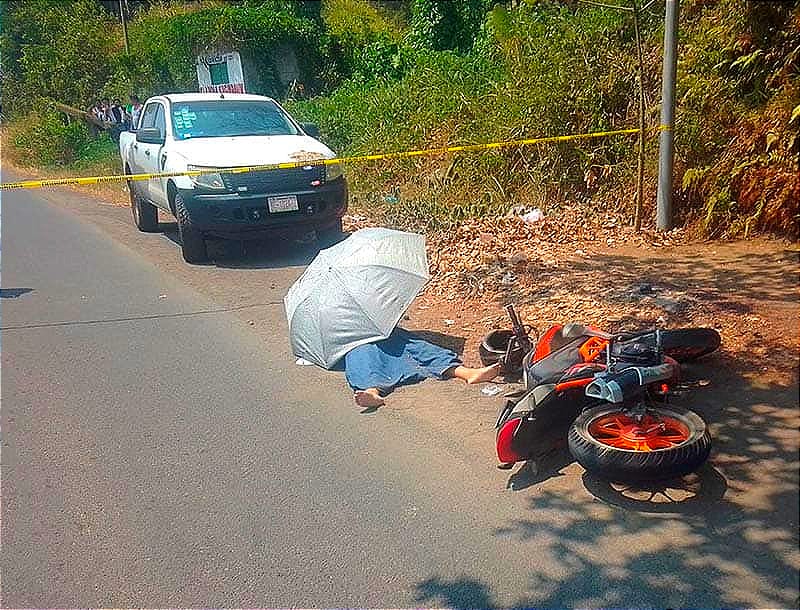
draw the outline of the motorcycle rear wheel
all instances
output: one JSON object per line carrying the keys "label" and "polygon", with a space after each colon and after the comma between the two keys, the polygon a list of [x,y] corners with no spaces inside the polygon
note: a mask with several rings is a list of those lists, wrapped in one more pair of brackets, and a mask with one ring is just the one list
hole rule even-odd
{"label": "motorcycle rear wheel", "polygon": [[697,470],[708,458],[711,447],[711,439],[704,421],[695,413],[689,410],[672,406],[660,406],[647,409],[647,414],[642,421],[633,420],[625,409],[611,404],[585,410],[573,423],[568,434],[569,449],[574,458],[588,471],[600,477],[615,481],[663,480],[678,477]]}

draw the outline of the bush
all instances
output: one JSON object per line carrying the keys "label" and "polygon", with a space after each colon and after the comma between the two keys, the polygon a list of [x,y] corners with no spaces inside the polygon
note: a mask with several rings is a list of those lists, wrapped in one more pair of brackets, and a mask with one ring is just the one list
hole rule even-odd
{"label": "bush", "polygon": [[120,156],[117,142],[104,132],[100,134],[97,138],[93,138],[83,144],[78,151],[75,161],[71,164],[71,168],[77,171],[90,170],[97,174],[108,174],[108,175],[120,173]]}
{"label": "bush", "polygon": [[10,126],[10,138],[16,151],[15,160],[22,165],[51,167],[68,165],[76,160],[82,152],[92,145],[93,139],[85,123],[76,120],[66,125],[59,113],[46,110],[32,112]]}
{"label": "bush", "polygon": [[800,121],[792,122],[791,114],[800,98],[800,23],[797,5],[773,3],[750,3],[739,0],[722,0],[714,6],[695,0],[684,7],[684,43],[681,48],[677,82],[679,103],[676,114],[676,166],[681,185],[678,210],[684,222],[695,222],[705,235],[716,237],[746,236],[758,232],[775,232],[797,238],[800,226],[800,176],[797,171]]}
{"label": "bush", "polygon": [[[470,53],[425,50],[407,51],[408,65],[402,77],[377,79],[367,84],[353,79],[328,96],[293,104],[291,110],[306,119],[318,123],[329,144],[343,154],[363,154],[557,135],[627,127],[635,124],[633,48],[628,35],[631,24],[618,12],[589,9],[574,13],[555,5],[521,7],[512,13],[499,6],[492,11],[484,31],[487,39]],[[588,167],[634,166],[633,138],[612,138],[448,157],[362,166],[352,171],[354,188],[379,189],[404,184],[409,195],[404,201],[431,198],[428,212],[454,219],[504,212],[524,198],[540,203],[577,195],[585,191],[584,176]],[[609,190],[630,179],[630,174],[620,169],[603,173]],[[632,198],[617,196],[625,204]]]}
{"label": "bush", "polygon": [[456,2],[442,2],[438,0],[411,0],[411,30],[409,34],[409,41],[420,48],[436,50],[456,50],[462,52],[469,52],[479,37],[487,12],[491,6],[491,0],[460,0]]}

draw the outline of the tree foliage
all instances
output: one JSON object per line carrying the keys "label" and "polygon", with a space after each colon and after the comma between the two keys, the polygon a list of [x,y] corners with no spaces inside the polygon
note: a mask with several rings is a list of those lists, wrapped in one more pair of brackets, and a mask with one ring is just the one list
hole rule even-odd
{"label": "tree foliage", "polygon": [[313,13],[304,4],[278,0],[265,0],[260,2],[226,3],[204,7],[199,10],[190,6],[175,4],[155,6],[138,18],[130,27],[131,45],[142,68],[142,87],[150,92],[160,92],[195,89],[196,85],[195,61],[198,55],[216,50],[235,49],[254,62],[257,77],[255,92],[278,95],[282,92],[275,71],[273,57],[276,48],[282,44],[290,45],[298,50],[301,71],[312,88],[319,85],[325,74],[317,75],[326,47]]}
{"label": "tree foliage", "polygon": [[340,76],[348,76],[357,81],[366,82],[377,80],[393,80],[401,77],[408,65],[410,53],[403,47],[403,32],[406,28],[406,15],[402,4],[391,9],[376,3],[369,3],[362,0],[326,0],[323,6],[322,16],[331,45],[331,58],[337,60]]}
{"label": "tree foliage", "polygon": [[410,39],[419,46],[437,51],[446,50],[469,51],[479,37],[487,12],[493,3],[489,0],[461,0],[457,2],[443,2],[435,0],[412,0],[412,14]]}
{"label": "tree foliage", "polygon": [[29,108],[40,95],[66,101],[78,105],[86,105],[96,100],[103,85],[112,73],[114,57],[121,46],[121,40],[115,36],[113,22],[94,0],[73,0],[67,4],[54,0],[28,0],[2,3],[2,32],[0,46],[4,74],[3,89],[3,103],[8,108]]}

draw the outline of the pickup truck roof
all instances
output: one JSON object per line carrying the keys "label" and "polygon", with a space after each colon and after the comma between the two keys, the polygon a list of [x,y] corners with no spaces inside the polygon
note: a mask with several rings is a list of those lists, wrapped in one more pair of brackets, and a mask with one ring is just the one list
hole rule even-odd
{"label": "pickup truck roof", "polygon": [[224,99],[231,99],[249,101],[275,101],[268,97],[250,94],[209,92],[210,93],[182,93],[166,94],[158,96],[154,96],[150,99],[159,98],[164,98],[172,102],[209,101]]}

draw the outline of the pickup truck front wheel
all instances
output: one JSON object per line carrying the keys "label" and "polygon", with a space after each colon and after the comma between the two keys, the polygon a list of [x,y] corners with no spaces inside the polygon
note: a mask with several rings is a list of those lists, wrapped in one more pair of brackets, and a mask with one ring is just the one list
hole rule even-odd
{"label": "pickup truck front wheel", "polygon": [[134,224],[141,232],[158,232],[159,228],[158,223],[158,215],[157,208],[148,202],[144,201],[136,192],[133,183],[128,180],[128,187]]}
{"label": "pickup truck front wheel", "polygon": [[181,195],[177,193],[174,200],[175,214],[176,216],[183,257],[186,262],[191,263],[199,263],[206,262],[208,258],[206,243],[203,234],[193,226]]}

